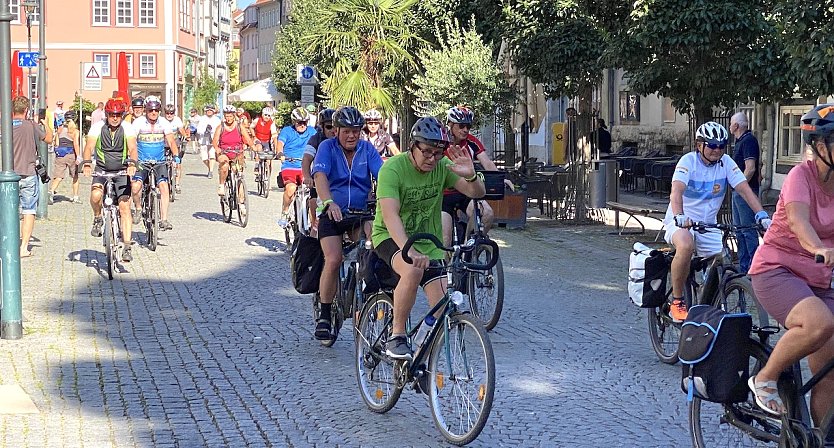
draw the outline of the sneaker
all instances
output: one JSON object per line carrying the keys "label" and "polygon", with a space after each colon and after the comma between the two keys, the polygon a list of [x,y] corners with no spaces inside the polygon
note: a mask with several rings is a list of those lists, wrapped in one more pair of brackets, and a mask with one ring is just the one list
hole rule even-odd
{"label": "sneaker", "polygon": [[53,205],[54,203],[54,197],[56,193],[53,191],[49,191],[48,194],[48,205]]}
{"label": "sneaker", "polygon": [[126,244],[122,251],[122,261],[127,262],[131,262],[133,259],[131,251],[132,247],[130,244]]}
{"label": "sneaker", "polygon": [[163,231],[172,230],[172,226],[168,220],[161,220],[159,225],[161,230]]}
{"label": "sneaker", "polygon": [[277,223],[282,228],[286,228],[289,224],[289,218],[288,214],[284,213],[283,213],[279,219]]}
{"label": "sneaker", "polygon": [[207,177],[210,179],[212,179],[213,175],[212,171],[210,169],[207,173]]}
{"label": "sneaker", "polygon": [[74,196],[71,198],[71,202],[75,204],[81,204],[81,201],[78,196]]}
{"label": "sneaker", "polygon": [[94,217],[94,219],[91,231],[91,236],[96,237],[102,237],[103,218],[100,216],[96,217]]}
{"label": "sneaker", "polygon": [[674,323],[681,323],[686,319],[688,315],[688,311],[685,304],[686,303],[682,300],[677,299],[672,302],[669,313]]}
{"label": "sneaker", "polygon": [[317,340],[330,340],[332,331],[331,325],[329,320],[321,318],[317,320],[314,336]]}
{"label": "sneaker", "polygon": [[132,222],[134,225],[138,225],[141,221],[142,215],[141,210],[137,209],[133,209],[131,210]]}
{"label": "sneaker", "polygon": [[218,185],[217,192],[218,196],[225,197],[225,186],[223,185]]}
{"label": "sneaker", "polygon": [[385,354],[393,359],[408,360],[412,360],[412,351],[408,343],[408,340],[406,336],[396,336],[387,341],[385,348]]}
{"label": "sneaker", "polygon": [[182,193],[182,189],[179,183],[177,183],[177,185],[175,187],[175,191],[177,194],[181,194]]}

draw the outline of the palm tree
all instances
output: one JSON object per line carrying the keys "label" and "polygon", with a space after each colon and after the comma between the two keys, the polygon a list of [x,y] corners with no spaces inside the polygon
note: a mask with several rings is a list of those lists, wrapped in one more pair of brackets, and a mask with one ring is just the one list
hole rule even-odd
{"label": "palm tree", "polygon": [[302,42],[309,47],[307,53],[321,55],[323,63],[319,70],[327,75],[322,87],[325,94],[329,96],[332,105],[351,105],[362,109],[377,108],[390,115],[397,110],[395,98],[399,97],[399,86],[395,80],[407,79],[401,73],[416,71],[416,66],[411,51],[421,39],[409,29],[409,11],[418,0],[340,0],[326,4],[319,16],[330,25],[323,30],[305,37]]}

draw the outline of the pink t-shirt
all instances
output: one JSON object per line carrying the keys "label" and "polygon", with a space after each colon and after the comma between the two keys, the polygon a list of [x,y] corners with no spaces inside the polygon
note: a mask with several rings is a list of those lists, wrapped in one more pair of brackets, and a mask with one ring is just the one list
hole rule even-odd
{"label": "pink t-shirt", "polygon": [[765,235],[763,245],[758,248],[753,259],[749,274],[759,274],[780,267],[786,268],[805,281],[811,286],[825,288],[830,286],[832,273],[831,268],[815,262],[814,255],[803,248],[795,234],[791,231],[786,214],[786,204],[794,202],[808,204],[810,208],[810,222],[825,247],[834,247],[834,196],[824,192],[819,184],[815,161],[807,161],[794,167],[788,174],[783,185],[772,224]]}

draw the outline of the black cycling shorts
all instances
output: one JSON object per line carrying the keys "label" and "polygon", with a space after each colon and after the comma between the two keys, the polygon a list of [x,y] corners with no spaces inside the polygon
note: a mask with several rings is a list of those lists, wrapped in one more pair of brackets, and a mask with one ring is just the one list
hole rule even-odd
{"label": "black cycling shorts", "polygon": [[[374,249],[378,257],[382,259],[393,271],[393,260],[395,256],[402,257],[400,247],[390,238],[383,241]],[[436,280],[446,278],[444,262],[441,260],[431,260],[429,268],[425,270],[420,282],[420,286],[424,288],[430,283]]]}
{"label": "black cycling shorts", "polygon": [[358,216],[343,217],[341,221],[337,222],[333,221],[326,213],[319,218],[318,227],[318,233],[319,239],[334,236],[340,236],[344,234],[358,229],[361,224]]}
{"label": "black cycling shorts", "polygon": [[[122,176],[114,177],[113,180],[114,189],[117,198],[124,196],[131,196],[131,186],[129,178],[126,174]],[[107,180],[107,178],[103,176],[96,176],[97,173],[93,173],[92,186],[99,185],[103,187]]]}
{"label": "black cycling shorts", "polygon": [[454,193],[448,194],[443,194],[442,211],[452,216],[454,216],[455,209],[461,210],[465,213],[471,198],[459,192],[455,191]]}
{"label": "black cycling shorts", "polygon": [[[168,165],[164,163],[160,163],[155,165],[152,169],[154,170],[156,177],[157,185],[169,181],[168,176]],[[143,183],[143,184],[147,183],[148,177],[148,172],[150,168],[144,168],[140,170],[137,170],[133,178],[134,181],[139,181]]]}

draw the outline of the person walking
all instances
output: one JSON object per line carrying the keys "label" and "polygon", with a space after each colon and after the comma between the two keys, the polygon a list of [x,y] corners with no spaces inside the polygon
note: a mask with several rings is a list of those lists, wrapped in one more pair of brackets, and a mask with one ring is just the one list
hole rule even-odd
{"label": "person walking", "polygon": [[36,142],[42,140],[48,144],[52,143],[53,135],[51,129],[46,123],[44,119],[40,119],[40,127],[32,121],[26,119],[31,104],[29,98],[22,96],[17,96],[13,101],[12,115],[13,125],[13,156],[15,173],[21,176],[19,183],[19,198],[22,217],[20,228],[21,243],[20,248],[20,257],[24,258],[33,255],[28,246],[33,232],[40,188],[40,178],[36,175],[35,168],[38,156]]}
{"label": "person walking", "polygon": [[212,140],[215,130],[221,126],[221,120],[215,113],[217,108],[212,104],[204,106],[204,113],[197,125],[197,133],[200,140],[200,155],[202,160],[206,166],[207,170],[207,177],[212,179],[216,157],[215,150],[212,144]]}
{"label": "person walking", "polygon": [[[747,116],[741,111],[732,116],[729,129],[736,139],[733,159],[743,173],[751,189],[758,198],[759,192],[759,181],[760,149],[758,140],[749,129],[749,122]],[[759,244],[759,237],[756,229],[752,228],[737,231],[739,266],[741,273],[747,273]],[[734,225],[741,226],[750,226],[756,223],[753,211],[738,192],[734,191],[732,197],[732,212]]]}
{"label": "person walking", "polygon": [[91,125],[105,120],[104,104],[103,102],[99,102],[96,109],[91,113]]}
{"label": "person walking", "polygon": [[78,161],[81,159],[78,127],[75,121],[76,117],[73,111],[70,111],[65,114],[65,122],[63,126],[59,127],[56,133],[58,140],[54,150],[55,154],[54,166],[52,174],[52,180],[49,190],[48,204],[53,204],[57,189],[64,178],[66,173],[72,181],[72,193],[71,202],[76,204],[81,203],[78,193],[79,191]]}
{"label": "person walking", "polygon": [[597,118],[597,128],[596,135],[592,134],[592,139],[595,139],[595,145],[598,151],[599,158],[607,157],[611,155],[611,149],[612,145],[610,132],[608,130],[604,119],[600,118]]}

